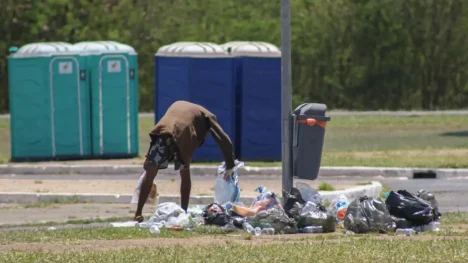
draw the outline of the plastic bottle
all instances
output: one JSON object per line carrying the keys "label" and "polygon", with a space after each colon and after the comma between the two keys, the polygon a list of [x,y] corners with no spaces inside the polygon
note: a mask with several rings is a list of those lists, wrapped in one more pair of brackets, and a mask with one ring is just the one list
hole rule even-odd
{"label": "plastic bottle", "polygon": [[150,228],[152,224],[149,222],[143,222],[138,224],[140,228]]}
{"label": "plastic bottle", "polygon": [[307,226],[302,229],[303,234],[304,233],[323,233],[323,229],[322,226]]}
{"label": "plastic bottle", "polygon": [[431,231],[440,231],[440,222],[434,221],[429,224],[431,227],[430,226]]}
{"label": "plastic bottle", "polygon": [[428,224],[429,225],[424,225],[419,228],[421,228],[421,232],[432,231],[440,231],[440,222],[434,221]]}
{"label": "plastic bottle", "polygon": [[247,222],[244,222],[243,225],[244,231],[245,229],[248,233],[255,234],[255,230],[252,225]]}
{"label": "plastic bottle", "polygon": [[256,236],[260,236],[262,232],[262,229],[260,227],[256,227],[254,230],[255,237]]}
{"label": "plastic bottle", "polygon": [[160,234],[160,230],[156,225],[152,225],[150,228],[150,233],[155,234]]}
{"label": "plastic bottle", "polygon": [[412,236],[416,235],[416,231],[414,229],[408,228],[406,229],[396,229],[396,235],[399,236]]}
{"label": "plastic bottle", "polygon": [[264,228],[261,232],[267,235],[274,235],[275,233],[275,232],[274,228]]}

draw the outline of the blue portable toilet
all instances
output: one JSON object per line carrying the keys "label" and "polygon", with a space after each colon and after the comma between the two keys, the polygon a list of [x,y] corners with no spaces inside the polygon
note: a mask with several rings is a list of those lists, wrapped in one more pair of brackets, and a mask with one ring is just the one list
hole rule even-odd
{"label": "blue portable toilet", "polygon": [[9,56],[8,61],[10,113],[11,117],[11,161],[65,159],[77,159],[89,157],[91,153],[91,144],[89,103],[89,91],[84,72],[86,61],[81,55],[79,51],[70,44],[62,42],[49,42],[45,43],[34,43],[23,46],[19,50],[11,49],[14,53]]}
{"label": "blue portable toilet", "polygon": [[87,71],[90,80],[91,106],[92,140],[92,149],[93,157],[101,158],[124,157],[133,157],[138,155],[139,149],[138,124],[138,71],[137,54],[133,47],[114,41],[91,41],[75,43],[74,47],[82,51],[83,55],[87,60]]}
{"label": "blue portable toilet", "polygon": [[277,47],[271,44],[263,42],[229,42],[221,46],[234,58],[236,80],[236,102],[237,120],[236,127],[237,149],[239,157],[244,160],[257,161],[276,161],[281,160],[281,52]]}
{"label": "blue portable toilet", "polygon": [[[235,89],[234,84],[233,61],[225,51],[217,44],[201,42],[179,42],[161,47],[155,55],[155,105],[154,109],[156,122],[164,115],[171,104],[179,99],[202,105],[216,115],[221,126],[230,137],[234,147],[235,143]],[[223,156],[213,137],[209,136],[202,146],[195,151],[192,161],[223,161]]]}

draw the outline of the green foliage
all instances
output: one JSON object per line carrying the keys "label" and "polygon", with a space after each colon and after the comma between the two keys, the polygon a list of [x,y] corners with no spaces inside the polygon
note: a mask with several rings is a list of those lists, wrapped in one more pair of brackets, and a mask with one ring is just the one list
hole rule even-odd
{"label": "green foliage", "polygon": [[[316,101],[325,103],[331,108],[366,109],[430,109],[466,107],[468,96],[468,5],[462,0],[379,0],[292,0],[292,44],[294,105],[306,101]],[[237,40],[265,41],[280,46],[280,1],[214,0],[68,0],[33,1],[29,0],[1,0],[0,5],[0,107],[0,112],[8,110],[7,56],[9,47],[44,41],[63,41],[73,43],[88,40],[116,40],[133,46],[139,52],[140,111],[151,111],[153,103],[154,71],[154,53],[163,45],[179,41],[206,41],[220,43]]]}

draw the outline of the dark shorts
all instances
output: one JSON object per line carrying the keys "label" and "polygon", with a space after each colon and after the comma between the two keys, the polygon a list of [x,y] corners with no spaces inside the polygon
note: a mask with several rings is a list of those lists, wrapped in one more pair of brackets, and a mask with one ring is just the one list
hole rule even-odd
{"label": "dark shorts", "polygon": [[184,163],[181,159],[178,151],[173,140],[168,136],[151,136],[151,140],[150,147],[147,154],[146,159],[146,165],[154,165],[158,166],[158,169],[167,169],[169,162],[174,161],[174,170],[179,170],[189,168],[189,165]]}

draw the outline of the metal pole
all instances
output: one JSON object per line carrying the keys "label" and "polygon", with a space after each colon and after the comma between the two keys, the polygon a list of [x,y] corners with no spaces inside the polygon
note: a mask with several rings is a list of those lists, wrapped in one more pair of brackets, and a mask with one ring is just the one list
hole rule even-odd
{"label": "metal pole", "polygon": [[292,168],[292,156],[291,139],[292,135],[291,130],[292,95],[291,78],[291,40],[290,19],[291,21],[290,12],[290,0],[281,0],[281,54],[282,58],[281,60],[282,76],[281,80],[282,90],[282,186],[283,190],[289,192],[293,184]]}

